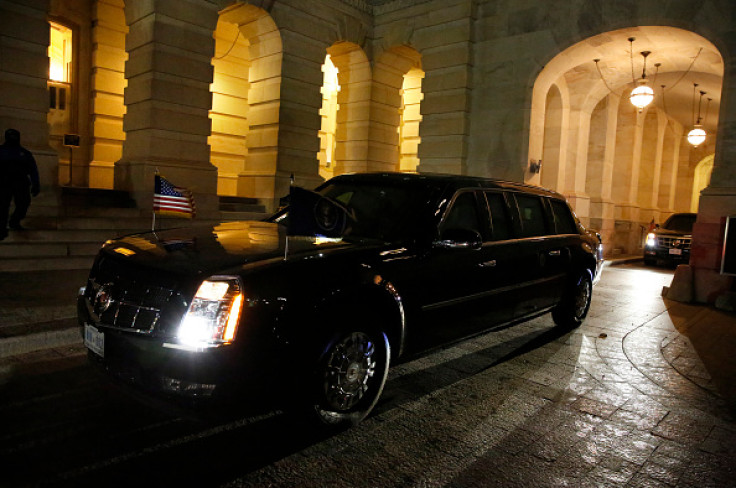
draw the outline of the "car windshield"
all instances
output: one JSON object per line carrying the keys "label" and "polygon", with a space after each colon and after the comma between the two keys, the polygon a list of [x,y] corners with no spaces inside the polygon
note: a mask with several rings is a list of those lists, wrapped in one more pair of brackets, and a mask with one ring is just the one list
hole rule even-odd
{"label": "car windshield", "polygon": [[691,232],[696,219],[696,215],[686,214],[688,215],[676,215],[671,216],[666,222],[664,226],[665,229],[680,232],[692,233]]}
{"label": "car windshield", "polygon": [[[347,179],[329,181],[314,191],[343,205],[352,217],[345,237],[349,239],[374,239],[386,242],[405,240],[416,236],[420,222],[426,219],[432,213],[428,211],[428,204],[433,192],[429,186],[417,184],[409,185],[399,181],[352,181]],[[277,215],[272,220],[288,226],[288,206],[285,214]]]}

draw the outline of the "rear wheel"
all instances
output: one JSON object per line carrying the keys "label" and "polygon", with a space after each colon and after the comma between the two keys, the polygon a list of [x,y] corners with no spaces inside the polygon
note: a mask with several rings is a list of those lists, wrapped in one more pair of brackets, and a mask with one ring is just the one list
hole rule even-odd
{"label": "rear wheel", "polygon": [[387,376],[389,367],[390,345],[384,332],[357,329],[334,334],[327,344],[314,374],[312,399],[310,411],[321,425],[337,429],[346,428],[356,424],[366,417],[376,404],[382,392]]}
{"label": "rear wheel", "polygon": [[553,309],[552,314],[554,322],[559,326],[567,328],[574,328],[580,326],[587,315],[589,309],[592,296],[592,282],[588,272],[583,272],[578,277],[568,288],[564,293],[562,300],[558,306]]}

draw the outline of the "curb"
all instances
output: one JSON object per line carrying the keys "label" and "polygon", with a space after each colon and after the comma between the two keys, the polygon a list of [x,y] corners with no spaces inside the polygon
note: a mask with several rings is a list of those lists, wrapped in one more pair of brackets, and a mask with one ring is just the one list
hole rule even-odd
{"label": "curb", "polygon": [[68,345],[76,345],[82,343],[82,338],[78,327],[68,327],[61,329],[15,336],[0,339],[0,358],[4,358],[50,348]]}

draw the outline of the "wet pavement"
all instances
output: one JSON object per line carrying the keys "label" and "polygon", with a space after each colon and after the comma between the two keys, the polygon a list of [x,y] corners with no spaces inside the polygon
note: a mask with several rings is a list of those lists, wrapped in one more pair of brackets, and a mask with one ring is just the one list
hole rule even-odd
{"label": "wet pavement", "polygon": [[491,332],[424,359],[394,368],[378,413],[359,427],[236,480],[227,486],[430,486],[485,487],[574,486],[719,487],[736,486],[736,424],[734,420],[734,357],[736,317],[709,308],[666,301],[660,295],[662,287],[670,284],[672,272],[624,266],[607,268],[595,294],[587,321],[577,331],[560,335],[547,316],[500,331]]}
{"label": "wet pavement", "polygon": [[156,479],[169,484],[192,482],[198,486],[373,487],[542,487],[553,486],[736,487],[736,316],[707,307],[667,301],[660,291],[672,281],[672,271],[628,265],[606,268],[594,296],[589,316],[581,327],[571,332],[555,328],[549,315],[518,325],[489,332],[393,368],[375,413],[354,429],[332,436],[313,436],[280,420],[280,413],[201,424],[108,390],[105,377],[91,376],[79,346],[58,348],[0,360],[0,412],[7,426],[0,433],[0,457],[15,462],[5,478],[19,485],[53,484],[72,486],[149,484]]}

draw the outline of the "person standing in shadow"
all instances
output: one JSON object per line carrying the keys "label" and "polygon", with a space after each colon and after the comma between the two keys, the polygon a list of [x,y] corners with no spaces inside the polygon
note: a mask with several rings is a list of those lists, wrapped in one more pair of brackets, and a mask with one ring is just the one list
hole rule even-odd
{"label": "person standing in shadow", "polygon": [[[0,241],[8,236],[8,226],[14,230],[22,230],[21,221],[25,217],[31,202],[31,195],[38,196],[40,189],[39,177],[36,162],[32,154],[20,144],[20,132],[14,129],[6,129],[5,134],[5,142],[0,147]],[[15,208],[8,221],[11,200],[15,203]]]}

